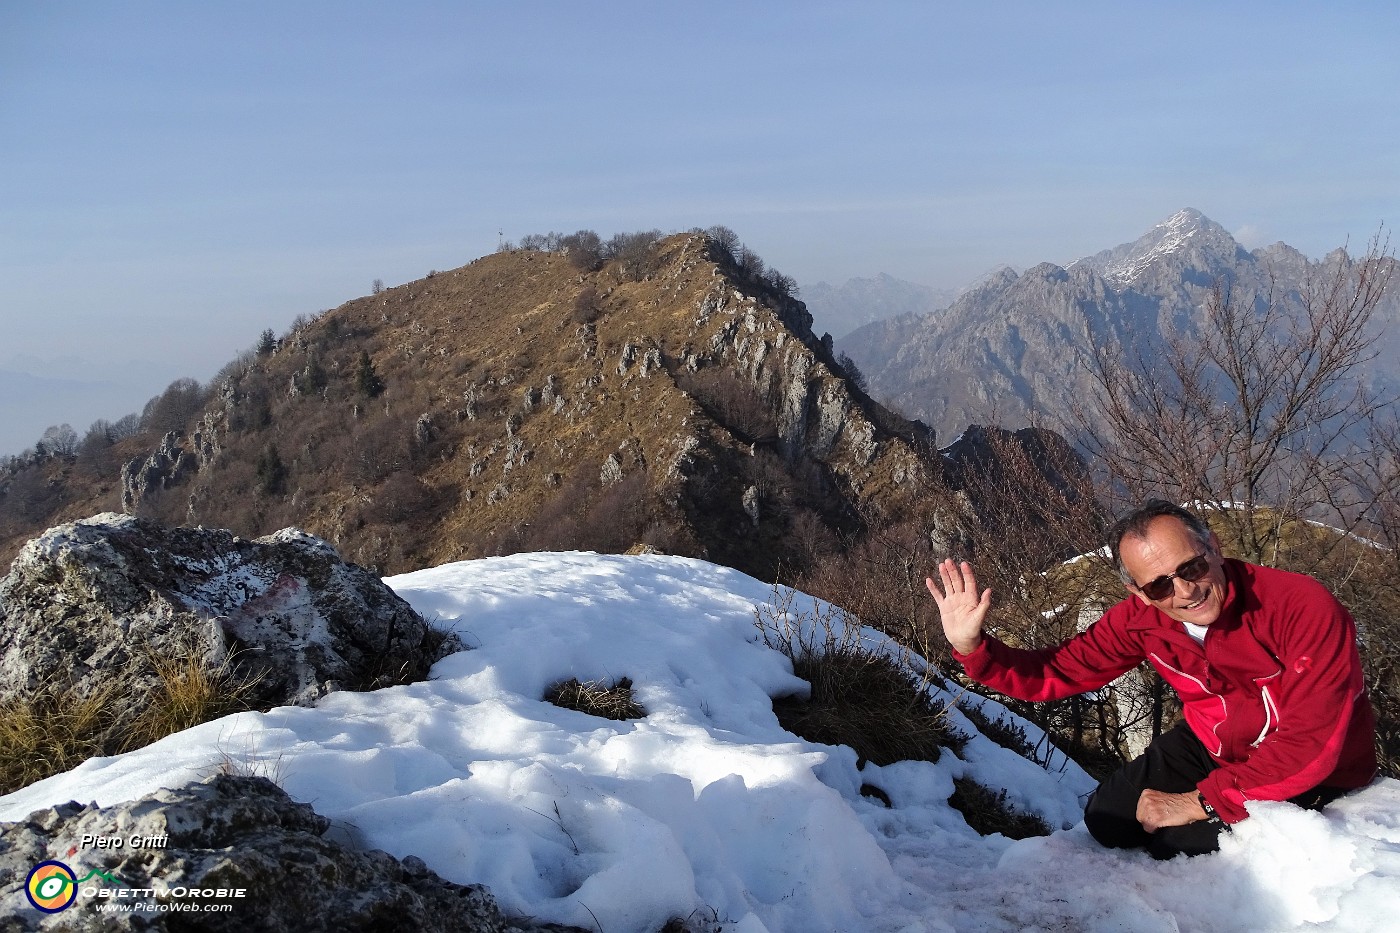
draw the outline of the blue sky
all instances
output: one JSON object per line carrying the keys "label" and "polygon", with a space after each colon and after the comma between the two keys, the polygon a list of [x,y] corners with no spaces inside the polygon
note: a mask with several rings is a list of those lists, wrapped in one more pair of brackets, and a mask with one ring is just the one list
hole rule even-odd
{"label": "blue sky", "polygon": [[1400,217],[1400,4],[1182,3],[641,3],[76,3],[5,0],[0,11],[0,371],[48,377],[0,400],[0,454],[31,444],[48,424],[120,417],[180,375],[206,379],[262,331],[366,293],[375,277],[392,285],[464,263],[528,232],[730,226],[770,264],[806,284],[886,273],[932,286],[957,287],[999,264],[1064,263],[1136,237],[1183,206],[1197,207],[1253,247],[1282,239],[1314,257]]}

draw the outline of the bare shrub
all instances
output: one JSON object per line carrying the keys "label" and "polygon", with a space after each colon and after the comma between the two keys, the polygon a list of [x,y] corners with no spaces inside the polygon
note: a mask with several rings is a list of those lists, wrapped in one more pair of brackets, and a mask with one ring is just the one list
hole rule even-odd
{"label": "bare shrub", "polygon": [[868,383],[867,378],[852,358],[847,353],[841,353],[837,359],[838,365],[847,380],[861,392],[868,394]]}
{"label": "bare shrub", "polygon": [[617,233],[609,240],[602,251],[604,259],[615,263],[621,276],[632,281],[640,281],[655,272],[658,266],[657,246],[662,236],[660,229],[627,233]]}
{"label": "bare shrub", "polygon": [[741,246],[736,254],[736,263],[741,272],[752,279],[757,280],[761,279],[766,270],[766,265],[760,256],[747,246]]}
{"label": "bare shrub", "polygon": [[34,449],[42,455],[63,458],[70,458],[76,454],[79,443],[79,437],[71,425],[65,423],[47,428]]}
{"label": "bare shrub", "polygon": [[1130,357],[1117,345],[1099,344],[1090,372],[1097,392],[1076,414],[1077,429],[1102,470],[1100,491],[1117,510],[1155,495],[1176,502],[1196,502],[1228,526],[1244,560],[1273,565],[1279,529],[1257,519],[1262,507],[1284,524],[1296,517],[1320,519],[1348,531],[1368,510],[1351,473],[1367,426],[1389,407],[1358,378],[1376,353],[1373,322],[1396,265],[1378,237],[1361,259],[1335,258],[1314,271],[1301,294],[1240,295],[1223,282],[1216,282],[1199,334],[1177,334],[1168,341],[1166,352]]}
{"label": "bare shrub", "polygon": [[120,441],[135,436],[140,432],[140,416],[133,412],[123,416],[112,423],[112,436],[114,441]]}
{"label": "bare shrub", "polygon": [[580,524],[580,537],[585,547],[605,553],[621,553],[632,547],[641,537],[649,522],[651,511],[651,499],[646,471],[638,469],[624,475],[621,480],[603,490],[585,514]]}
{"label": "bare shrub", "polygon": [[775,443],[780,435],[778,421],[766,392],[732,368],[716,366],[677,374],[676,383],[697,401],[710,417],[748,443]]}
{"label": "bare shrub", "polygon": [[597,320],[601,312],[601,305],[597,288],[590,285],[583,289],[574,301],[571,314],[571,320],[578,324],[590,324]]}
{"label": "bare shrub", "polygon": [[29,526],[42,525],[54,517],[64,504],[61,485],[50,481],[45,465],[41,463],[15,464],[14,471],[0,496],[0,517],[8,524],[16,526]]}
{"label": "bare shrub", "polygon": [[382,524],[410,523],[425,517],[435,504],[435,496],[430,488],[408,470],[397,470],[390,474],[373,494],[373,501],[364,511],[364,517],[368,522]]}
{"label": "bare shrub", "polygon": [[104,419],[98,419],[89,427],[76,451],[76,464],[84,474],[95,477],[115,472],[118,465],[113,449],[116,439],[112,423]]}
{"label": "bare shrub", "polygon": [[401,418],[379,418],[361,430],[350,450],[351,458],[346,465],[350,476],[355,480],[372,484],[379,483],[395,471],[405,469],[410,462],[409,441],[412,435],[410,425]]}
{"label": "bare shrub", "polygon": [[1007,792],[1003,789],[996,792],[968,778],[954,778],[955,789],[948,802],[950,806],[962,813],[968,825],[982,835],[1000,834],[1012,839],[1021,839],[1037,836],[1049,836],[1052,830],[1041,817],[1016,810],[1007,801]]}
{"label": "bare shrub", "polygon": [[597,271],[603,260],[603,244],[598,234],[591,230],[584,229],[560,238],[559,248],[576,268],[586,271]]}
{"label": "bare shrub", "polygon": [[159,395],[152,398],[144,408],[141,418],[141,428],[144,432],[162,436],[168,432],[185,430],[189,423],[200,411],[207,400],[208,394],[198,381],[190,378],[182,378],[174,381]]}
{"label": "bare shrub", "polygon": [[710,239],[718,254],[712,258],[731,264],[736,262],[737,254],[742,245],[736,233],[730,227],[715,225],[703,231]]}

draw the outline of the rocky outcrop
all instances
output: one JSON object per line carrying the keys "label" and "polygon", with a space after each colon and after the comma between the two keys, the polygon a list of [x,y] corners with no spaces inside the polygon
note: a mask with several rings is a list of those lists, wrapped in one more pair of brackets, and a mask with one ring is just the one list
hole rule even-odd
{"label": "rocky outcrop", "polygon": [[[291,798],[266,777],[222,775],[175,790],[162,790],[138,800],[103,808],[72,803],[34,812],[23,822],[0,824],[0,907],[8,930],[229,931],[293,931],[404,930],[451,933],[503,933],[529,930],[566,932],[568,928],[536,926],[504,917],[486,887],[447,882],[414,856],[399,860],[381,851],[367,851],[338,842],[330,820]],[[75,901],[56,913],[43,913],[29,904],[25,891],[30,870],[44,861],[60,861],[78,882]],[[143,905],[131,911],[98,912],[99,906]]]}
{"label": "rocky outcrop", "polygon": [[423,678],[433,662],[455,647],[369,571],[342,561],[327,542],[291,528],[251,541],[222,530],[170,528],[130,516],[108,513],[51,529],[27,544],[0,585],[0,698],[19,695],[59,680],[84,697],[118,676],[135,696],[156,686],[159,659],[192,657],[229,671],[239,682],[251,684],[248,702],[260,707],[309,702],[336,688],[360,689]]}
{"label": "rocky outcrop", "polygon": [[121,471],[122,507],[128,512],[133,511],[142,499],[153,492],[178,485],[199,469],[198,456],[181,446],[182,432],[170,432],[165,434],[160,445],[151,455],[143,459],[135,459],[124,464]]}

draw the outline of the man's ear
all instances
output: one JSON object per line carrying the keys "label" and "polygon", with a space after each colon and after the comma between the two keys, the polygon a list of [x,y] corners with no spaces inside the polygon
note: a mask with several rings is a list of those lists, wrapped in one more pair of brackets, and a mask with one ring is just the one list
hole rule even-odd
{"label": "man's ear", "polygon": [[1213,532],[1211,532],[1209,538],[1209,546],[1217,557],[1223,557],[1223,553],[1217,535]]}
{"label": "man's ear", "polygon": [[1126,585],[1127,589],[1142,602],[1142,604],[1149,607],[1153,606],[1152,601],[1139,589],[1135,586],[1131,585]]}

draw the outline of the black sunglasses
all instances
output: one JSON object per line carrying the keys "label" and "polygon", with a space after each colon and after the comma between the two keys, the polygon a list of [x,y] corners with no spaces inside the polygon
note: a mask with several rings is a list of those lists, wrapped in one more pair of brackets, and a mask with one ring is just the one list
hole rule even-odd
{"label": "black sunglasses", "polygon": [[1198,581],[1210,572],[1210,565],[1207,552],[1197,556],[1181,564],[1174,573],[1158,577],[1137,588],[1151,600],[1162,600],[1172,595],[1175,589],[1173,581],[1177,577],[1189,583]]}

